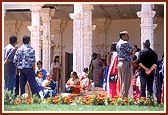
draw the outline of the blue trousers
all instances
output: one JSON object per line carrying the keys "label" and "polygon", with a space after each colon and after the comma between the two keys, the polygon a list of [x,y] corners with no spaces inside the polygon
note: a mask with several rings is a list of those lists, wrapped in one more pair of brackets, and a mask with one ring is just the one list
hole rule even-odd
{"label": "blue trousers", "polygon": [[16,83],[15,78],[16,80],[16,74],[11,73],[9,72],[5,72],[4,75],[5,79],[4,77],[5,83],[5,89],[7,89],[11,91],[15,88],[16,88]]}
{"label": "blue trousers", "polygon": [[46,98],[50,97],[51,94],[52,97],[56,95],[56,91],[52,90],[44,90],[44,98]]}
{"label": "blue trousers", "polygon": [[33,68],[27,68],[23,69],[20,69],[20,81],[21,95],[25,93],[25,86],[28,80],[28,84],[29,83],[32,94],[33,96],[33,94],[37,94],[38,96],[38,91],[36,85],[35,74],[35,70],[34,72]]}

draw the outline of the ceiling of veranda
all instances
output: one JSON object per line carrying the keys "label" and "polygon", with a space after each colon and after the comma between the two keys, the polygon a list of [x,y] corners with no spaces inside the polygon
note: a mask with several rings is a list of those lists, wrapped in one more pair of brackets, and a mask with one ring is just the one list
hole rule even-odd
{"label": "ceiling of veranda", "polygon": [[[136,12],[141,10],[141,4],[95,4],[93,5],[94,9],[92,13],[92,17],[93,19],[100,18],[109,18],[114,20],[121,19],[138,19]],[[55,15],[54,15],[53,19],[58,19],[71,20],[69,16],[69,13],[73,13],[74,11],[73,4],[45,4],[44,8],[45,7],[48,7],[52,9],[55,9],[56,11]],[[7,9],[5,15],[4,19],[7,20],[16,20],[27,21],[31,21],[31,14],[30,9]],[[153,10],[156,11],[156,17],[164,17],[164,5],[162,4],[155,4]]]}

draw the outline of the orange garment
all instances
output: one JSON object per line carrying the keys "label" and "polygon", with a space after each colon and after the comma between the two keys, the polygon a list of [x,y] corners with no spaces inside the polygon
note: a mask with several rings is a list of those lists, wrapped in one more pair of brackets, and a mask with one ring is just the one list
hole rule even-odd
{"label": "orange garment", "polygon": [[75,79],[71,78],[67,81],[66,86],[67,87],[72,87],[73,91],[72,93],[78,94],[79,92],[80,94],[80,83],[79,79]]}

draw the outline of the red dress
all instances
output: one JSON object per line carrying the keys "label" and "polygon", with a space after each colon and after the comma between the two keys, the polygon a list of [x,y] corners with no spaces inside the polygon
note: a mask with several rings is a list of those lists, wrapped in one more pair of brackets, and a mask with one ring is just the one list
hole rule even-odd
{"label": "red dress", "polygon": [[[118,62],[118,57],[117,52],[112,52],[111,57],[111,61],[110,62],[108,75],[107,80],[107,89],[108,95],[112,98],[114,98],[114,96],[117,96],[117,82],[109,82],[108,80],[110,75],[115,74],[119,75],[118,74],[118,68],[117,70]],[[119,84],[118,86],[120,86]]]}

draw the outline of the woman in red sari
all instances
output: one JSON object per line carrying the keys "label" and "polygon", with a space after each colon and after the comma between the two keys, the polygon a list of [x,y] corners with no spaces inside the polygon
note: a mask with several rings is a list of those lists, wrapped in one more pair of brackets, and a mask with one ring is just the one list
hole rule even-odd
{"label": "woman in red sari", "polygon": [[109,63],[109,68],[107,78],[107,93],[109,97],[114,98],[114,96],[117,96],[117,79],[115,82],[111,82],[110,83],[109,78],[111,75],[115,75],[118,76],[118,68],[117,70],[118,62],[118,56],[116,50],[116,43],[112,43],[111,48],[111,52],[109,54],[107,63],[108,61]]}

